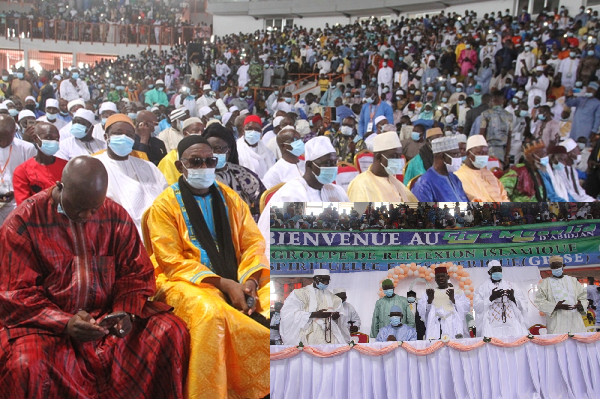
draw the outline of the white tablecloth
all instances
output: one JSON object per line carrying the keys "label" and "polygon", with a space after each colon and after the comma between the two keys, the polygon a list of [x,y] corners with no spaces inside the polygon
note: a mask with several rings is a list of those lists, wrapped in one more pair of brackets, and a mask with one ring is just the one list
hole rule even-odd
{"label": "white tablecloth", "polygon": [[[510,348],[499,347],[489,344],[467,352],[457,351],[446,346],[427,356],[414,355],[401,348],[382,356],[363,355],[354,349],[338,356],[321,358],[303,352],[291,358],[280,360],[271,360],[271,398],[530,398],[600,398],[600,341],[587,344],[569,339],[556,345],[542,346],[528,342],[522,346]],[[426,341],[406,342],[419,350],[431,344]],[[318,347],[328,352],[342,345],[323,345]],[[481,338],[459,340],[463,344],[468,345],[478,342]],[[291,346],[271,346],[271,353],[276,353]],[[367,345],[380,348],[390,343],[372,343]],[[506,342],[512,342],[518,338],[502,338]],[[555,335],[545,335],[549,339]]]}

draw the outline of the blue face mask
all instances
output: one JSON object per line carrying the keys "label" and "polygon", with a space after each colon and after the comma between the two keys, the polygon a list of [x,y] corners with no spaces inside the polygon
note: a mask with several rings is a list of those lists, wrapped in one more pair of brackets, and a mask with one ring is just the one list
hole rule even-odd
{"label": "blue face mask", "polygon": [[225,153],[222,154],[214,153],[214,156],[217,157],[218,161],[217,162],[216,169],[220,169],[224,167],[226,163],[226,158],[227,154]]}
{"label": "blue face mask", "polygon": [[520,114],[519,112],[520,117],[525,117],[529,116],[529,114],[527,110],[520,110]]}
{"label": "blue face mask", "polygon": [[73,123],[71,127],[71,134],[76,138],[80,139],[86,136],[87,132],[87,128],[85,125],[77,123]]}
{"label": "blue face mask", "polygon": [[316,176],[317,181],[323,185],[332,183],[336,180],[337,176],[338,169],[337,166],[331,167],[316,167],[320,169],[320,174]]}
{"label": "blue face mask", "polygon": [[160,92],[163,92],[164,91],[164,87],[159,87],[156,89]]}
{"label": "blue face mask", "polygon": [[148,85],[149,90],[150,89],[153,89],[154,87],[154,85],[150,84],[152,85]]}
{"label": "blue face mask", "polygon": [[325,290],[328,286],[328,285],[321,282],[320,282],[316,284],[317,289],[321,290]]}
{"label": "blue face mask", "polygon": [[539,120],[544,121],[546,119],[545,115],[541,114],[539,114],[538,117]]}
{"label": "blue face mask", "polygon": [[305,150],[304,142],[299,139],[297,139],[290,144],[292,148],[292,149],[288,151],[295,156],[298,157],[303,154],[304,154]]}
{"label": "blue face mask", "polygon": [[491,279],[495,281],[499,281],[502,280],[502,272],[493,272],[491,275]]}
{"label": "blue face mask", "polygon": [[400,325],[401,323],[401,317],[397,316],[393,316],[391,317],[390,318],[390,322],[392,326],[396,327]]}
{"label": "blue face mask", "polygon": [[366,85],[361,85],[361,89],[366,89]]}
{"label": "blue face mask", "polygon": [[19,111],[15,108],[11,109],[8,110],[10,116],[14,117],[18,115]]}
{"label": "blue face mask", "polygon": [[215,179],[215,168],[209,168],[187,169],[188,173],[185,179],[190,186],[196,189],[206,189],[210,187],[214,183]]}
{"label": "blue face mask", "polygon": [[384,166],[385,171],[390,175],[394,176],[402,173],[403,166],[402,161],[402,159],[388,159],[387,157],[383,156],[387,161],[387,166]]}
{"label": "blue face mask", "polygon": [[420,113],[419,118],[421,119],[428,120],[432,120],[433,118],[433,112],[431,111],[424,111]]}
{"label": "blue face mask", "polygon": [[251,131],[245,131],[244,138],[245,136],[245,140],[250,146],[257,144],[260,139],[261,135],[262,134],[258,131],[254,130],[249,130]]}
{"label": "blue face mask", "polygon": [[410,303],[414,303],[416,300],[416,298],[411,296],[412,297],[407,297],[407,301]]}
{"label": "blue face mask", "polygon": [[421,140],[420,139],[420,135],[421,136],[419,132],[412,131],[411,136],[412,140],[417,141]]}
{"label": "blue face mask", "polygon": [[73,79],[77,80],[79,77],[79,73],[75,73],[77,72],[73,73],[71,74],[73,75],[71,75]]}
{"label": "blue face mask", "polygon": [[101,118],[101,125],[104,127],[106,123],[108,118]]}
{"label": "blue face mask", "polygon": [[539,160],[540,165],[545,166],[547,166],[549,163],[549,157],[547,156],[543,157]]}
{"label": "blue face mask", "polygon": [[117,156],[122,157],[128,156],[132,152],[135,141],[131,138],[126,135],[114,135],[110,136],[108,145],[110,148]]}
{"label": "blue face mask", "polygon": [[50,113],[46,113],[46,117],[48,121],[55,121],[57,117],[57,114]]}
{"label": "blue face mask", "polygon": [[481,169],[487,167],[489,159],[489,156],[487,155],[477,155],[476,154],[475,159],[473,162],[473,166],[478,169]]}
{"label": "blue face mask", "polygon": [[394,293],[394,289],[387,289],[383,290],[383,291],[387,298],[388,297],[392,297]]}
{"label": "blue face mask", "polygon": [[461,87],[457,87],[459,88],[456,88],[456,92],[460,92],[458,93],[462,92],[462,88]]}
{"label": "blue face mask", "polygon": [[373,98],[369,97],[370,98],[366,98],[365,100],[367,104],[372,104],[374,102]]}
{"label": "blue face mask", "polygon": [[24,74],[21,72],[17,72],[16,76],[17,76],[18,79],[22,79],[24,78]]}
{"label": "blue face mask", "polygon": [[563,269],[561,266],[560,268],[554,269],[552,269],[552,275],[557,278],[562,276],[563,274]]}
{"label": "blue face mask", "polygon": [[49,156],[53,156],[58,152],[59,148],[59,141],[53,140],[46,140],[40,139],[42,143],[40,147],[39,148],[42,152],[43,153]]}
{"label": "blue face mask", "polygon": [[128,117],[133,120],[135,120],[137,117],[137,113],[128,113]]}
{"label": "blue face mask", "polygon": [[290,98],[284,98],[284,101],[289,104],[291,103],[292,99]]}
{"label": "blue face mask", "polygon": [[157,125],[154,127],[153,136],[158,136],[161,131],[160,127],[161,126]]}
{"label": "blue face mask", "polygon": [[563,164],[559,162],[559,163],[553,165],[553,169],[557,171],[561,171],[564,170],[565,167],[564,164]]}

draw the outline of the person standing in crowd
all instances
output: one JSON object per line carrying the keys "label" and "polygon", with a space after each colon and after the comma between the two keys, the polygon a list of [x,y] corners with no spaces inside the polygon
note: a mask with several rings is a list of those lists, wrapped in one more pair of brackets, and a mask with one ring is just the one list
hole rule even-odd
{"label": "person standing in crowd", "polygon": [[361,320],[359,315],[356,311],[354,307],[347,301],[347,293],[346,289],[340,288],[334,289],[334,294],[340,298],[342,302],[343,313],[340,314],[340,318],[336,321],[345,338],[345,340],[348,344],[352,339],[351,334],[359,331],[361,324]]}
{"label": "person standing in crowd", "polygon": [[395,293],[394,294],[395,289],[393,283],[390,279],[384,279],[381,284],[384,296],[377,300],[374,309],[372,319],[370,336],[373,338],[377,338],[381,329],[389,325],[391,320],[390,318],[390,314],[392,307],[398,307],[402,313],[401,322],[404,324],[414,328],[415,324],[414,316],[409,307],[409,304],[406,298]]}

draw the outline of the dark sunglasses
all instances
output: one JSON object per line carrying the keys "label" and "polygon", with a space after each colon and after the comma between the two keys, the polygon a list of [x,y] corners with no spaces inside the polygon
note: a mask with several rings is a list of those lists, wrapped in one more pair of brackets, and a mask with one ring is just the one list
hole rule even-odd
{"label": "dark sunglasses", "polygon": [[187,168],[193,169],[200,168],[204,165],[208,168],[215,168],[218,161],[217,157],[212,156],[212,157],[201,158],[201,157],[188,158],[184,158],[180,160]]}

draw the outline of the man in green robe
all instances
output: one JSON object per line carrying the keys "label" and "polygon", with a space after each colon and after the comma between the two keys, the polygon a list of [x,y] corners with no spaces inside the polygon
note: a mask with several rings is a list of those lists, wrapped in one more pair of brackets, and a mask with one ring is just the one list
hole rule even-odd
{"label": "man in green robe", "polygon": [[376,338],[380,329],[390,324],[390,316],[389,316],[392,306],[396,305],[403,311],[402,324],[408,325],[412,327],[415,327],[414,315],[410,309],[408,301],[406,297],[400,296],[394,293],[394,287],[393,282],[389,279],[385,279],[382,283],[382,288],[384,292],[385,296],[377,300],[373,314],[370,336]]}

